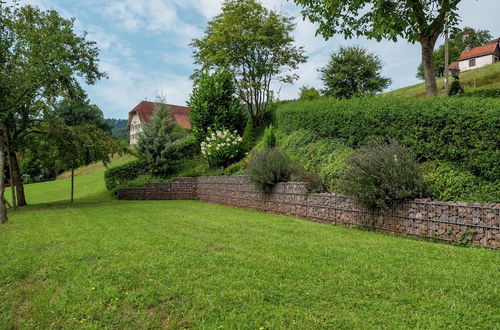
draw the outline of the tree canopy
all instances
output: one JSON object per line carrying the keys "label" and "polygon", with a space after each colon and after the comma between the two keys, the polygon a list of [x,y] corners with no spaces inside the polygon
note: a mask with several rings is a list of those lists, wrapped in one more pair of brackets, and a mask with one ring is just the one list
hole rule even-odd
{"label": "tree canopy", "polygon": [[201,74],[195,83],[192,93],[188,102],[190,109],[190,121],[192,129],[199,143],[207,136],[209,127],[214,130],[221,129],[228,129],[232,131],[236,130],[241,134],[245,125],[246,115],[238,97],[237,99],[236,90],[231,73],[226,70],[218,70],[212,73],[205,73]]}
{"label": "tree canopy", "polygon": [[348,98],[370,94],[374,94],[380,92],[390,85],[391,79],[381,76],[382,62],[376,54],[368,52],[366,49],[359,47],[341,47],[339,51],[332,54],[328,64],[323,68],[319,70],[321,73],[321,78],[325,86],[324,90],[322,91],[324,95],[340,98]]}
{"label": "tree canopy", "polygon": [[[61,96],[68,95],[72,98],[81,91],[80,82],[92,84],[107,75],[98,68],[98,57],[99,51],[95,43],[87,40],[85,33],[80,35],[74,32],[74,19],[64,19],[54,10],[45,11],[29,5],[20,7],[15,3],[10,5],[0,2],[1,37],[0,72],[1,89],[0,98],[0,128],[3,141],[0,146],[7,150],[11,169],[18,169],[16,152],[26,136],[39,131],[39,127],[52,103]],[[21,181],[17,172],[15,185],[19,195],[24,198]]]}
{"label": "tree canopy", "polygon": [[295,46],[292,33],[295,27],[293,18],[272,10],[265,9],[260,2],[253,0],[225,0],[222,5],[222,13],[210,21],[204,35],[201,39],[194,39],[191,44],[194,51],[195,63],[200,65],[202,70],[210,70],[218,68],[226,68],[233,74],[238,96],[246,103],[250,115],[256,124],[260,124],[264,118],[264,113],[272,94],[270,85],[274,79],[283,83],[291,83],[298,78],[293,72],[298,66],[306,60],[303,48]]}
{"label": "tree canopy", "polygon": [[328,39],[338,33],[342,34],[347,38],[364,36],[378,40],[385,39],[396,41],[401,38],[413,43],[418,42],[422,45],[422,61],[424,68],[427,95],[437,95],[437,86],[434,68],[432,64],[432,55],[436,41],[444,28],[447,19],[449,26],[454,26],[458,20],[457,10],[460,0],[404,0],[398,1],[390,0],[386,1],[374,0],[293,0],[303,7],[302,14],[313,22],[319,24],[317,32]]}

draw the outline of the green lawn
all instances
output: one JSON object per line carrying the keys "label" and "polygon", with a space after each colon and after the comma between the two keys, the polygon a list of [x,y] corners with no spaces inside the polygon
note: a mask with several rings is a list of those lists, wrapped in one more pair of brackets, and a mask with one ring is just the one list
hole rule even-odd
{"label": "green lawn", "polygon": [[[460,83],[466,92],[476,89],[485,89],[500,88],[500,62],[481,68],[465,72],[460,74]],[[424,83],[421,83],[406,87],[385,93],[385,95],[389,95],[411,97],[420,97],[422,98],[426,96]],[[437,82],[440,95],[444,95],[444,78],[438,78]],[[450,82],[454,80],[450,77]]]}
{"label": "green lawn", "polygon": [[0,226],[0,328],[154,328],[161,327],[184,328],[268,329],[287,328],[307,329],[316,328],[498,328],[500,321],[500,255],[498,251],[476,248],[465,248],[310,222],[299,219],[189,201],[116,201],[105,191],[101,172],[76,177],[77,201],[73,207],[68,204],[69,183],[67,179],[27,186],[28,201],[37,204],[10,213],[10,223]]}

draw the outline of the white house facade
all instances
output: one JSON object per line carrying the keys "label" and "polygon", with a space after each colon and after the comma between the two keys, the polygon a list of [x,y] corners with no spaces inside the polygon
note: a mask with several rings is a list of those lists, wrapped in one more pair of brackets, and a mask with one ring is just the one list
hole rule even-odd
{"label": "white house facade", "polygon": [[130,129],[129,127],[130,135],[130,145],[136,145],[139,133],[142,132],[142,126],[141,121],[138,114],[136,112],[132,117],[130,121]]}
{"label": "white house facade", "polygon": [[460,72],[468,71],[486,66],[494,63],[500,60],[500,39],[496,39],[491,41],[487,44],[483,46],[477,47],[471,49],[467,49],[460,54],[459,61],[459,66]]}

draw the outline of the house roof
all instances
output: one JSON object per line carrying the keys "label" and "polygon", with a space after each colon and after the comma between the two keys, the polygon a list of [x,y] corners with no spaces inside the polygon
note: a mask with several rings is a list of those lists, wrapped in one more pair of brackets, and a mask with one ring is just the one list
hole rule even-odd
{"label": "house roof", "polygon": [[[128,122],[126,128],[130,131],[130,123],[132,118],[134,114],[138,114],[141,123],[150,124],[152,116],[158,103],[156,102],[142,101],[135,107],[129,112]],[[191,127],[189,119],[190,108],[183,106],[173,105],[169,104],[165,104],[171,109],[174,121],[180,126],[184,128],[190,129]]]}
{"label": "house roof", "polygon": [[498,46],[498,42],[493,42],[487,44],[483,46],[473,48],[462,52],[459,58],[459,61],[461,61],[477,57],[493,54]]}
{"label": "house roof", "polygon": [[454,69],[458,69],[459,67],[459,62],[457,61],[458,62],[454,62],[450,63],[448,69],[450,70]]}

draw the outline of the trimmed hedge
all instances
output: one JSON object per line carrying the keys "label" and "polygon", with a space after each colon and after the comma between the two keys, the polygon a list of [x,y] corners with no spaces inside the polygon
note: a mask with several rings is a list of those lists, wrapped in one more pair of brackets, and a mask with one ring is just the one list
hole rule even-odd
{"label": "trimmed hedge", "polygon": [[112,191],[120,185],[128,182],[148,173],[148,169],[147,165],[143,162],[139,160],[134,160],[118,166],[110,168],[105,171],[104,175],[106,187],[107,189]]}
{"label": "trimmed hedge", "polygon": [[477,89],[471,90],[459,95],[461,97],[483,97],[500,98],[500,89],[496,88],[498,89]]}
{"label": "trimmed hedge", "polygon": [[416,154],[420,161],[431,160],[441,160],[459,164],[474,174],[487,180],[494,181],[500,179],[500,136],[499,132],[500,122],[500,99],[488,98],[443,98],[415,99],[392,97],[369,97],[349,100],[339,100],[328,98],[311,101],[298,101],[281,104],[275,114],[277,128],[286,134],[302,129],[311,130],[320,138],[339,138],[353,148],[365,145],[368,141],[378,138],[394,138],[412,149]]}

